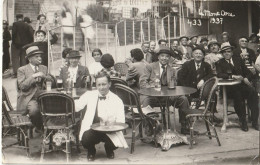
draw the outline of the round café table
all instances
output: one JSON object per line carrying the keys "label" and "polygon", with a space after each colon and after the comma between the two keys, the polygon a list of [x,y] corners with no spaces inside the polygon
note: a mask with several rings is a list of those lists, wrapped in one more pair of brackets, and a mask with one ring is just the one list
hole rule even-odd
{"label": "round caf\u00e9 table", "polygon": [[[175,121],[174,122],[174,127],[173,132],[170,127],[170,122],[169,117],[170,119],[169,110],[169,101],[170,97],[180,96],[184,95],[188,95],[196,92],[197,90],[194,88],[181,86],[177,86],[176,85],[174,89],[169,89],[168,87],[164,86],[160,87],[162,88],[151,88],[139,89],[138,93],[146,96],[155,97],[158,101],[160,105],[162,105],[159,98],[162,97],[166,98],[166,112],[165,116],[166,120],[166,130],[161,131],[160,133],[156,135],[156,142],[161,144],[161,148],[165,151],[169,150],[172,144],[182,143],[189,144],[189,142],[187,139],[187,137],[180,134],[176,131],[175,126]],[[163,111],[162,106],[160,106],[161,111]],[[175,117],[174,116],[174,121],[175,119]]]}
{"label": "round caf\u00e9 table", "polygon": [[67,93],[65,89],[62,89],[60,90],[56,88],[54,88],[49,91],[45,90],[44,92],[49,93],[47,92],[51,92],[64,93],[70,96],[75,100],[75,99],[79,99],[81,95],[82,95],[88,90],[85,88],[73,88],[71,93]]}
{"label": "round caf\u00e9 table", "polygon": [[228,111],[227,99],[226,86],[236,85],[241,83],[241,81],[240,80],[232,79],[218,79],[218,86],[223,86],[223,124],[221,130],[221,132],[227,132],[227,126],[233,126],[238,124],[233,123],[230,121],[228,121],[227,111]]}

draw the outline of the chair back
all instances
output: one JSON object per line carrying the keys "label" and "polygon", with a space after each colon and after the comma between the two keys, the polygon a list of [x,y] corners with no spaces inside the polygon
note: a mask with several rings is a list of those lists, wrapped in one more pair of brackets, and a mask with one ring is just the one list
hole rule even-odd
{"label": "chair back", "polygon": [[115,89],[115,93],[116,93],[118,97],[120,97],[123,102],[125,107],[131,108],[132,114],[133,115],[134,115],[133,108],[137,108],[139,114],[142,119],[144,119],[145,118],[143,113],[142,110],[139,97],[135,90],[134,90],[129,87],[125,85],[120,84],[116,84],[114,85]]}
{"label": "chair back", "polygon": [[5,87],[2,86],[2,104],[8,107],[4,107],[7,109],[5,110],[13,111],[14,110],[9,99],[7,92],[5,88]]}
{"label": "chair back", "polygon": [[111,78],[111,83],[110,92],[111,90],[114,94],[115,92],[115,84],[121,84],[127,86],[128,85],[126,81],[120,78],[116,77],[111,77],[110,80]]}
{"label": "chair back", "polygon": [[208,112],[206,111],[208,111],[213,107],[211,107],[213,102],[211,101],[214,100],[216,89],[217,91],[217,84],[218,82],[217,77],[213,77],[211,78],[205,82],[203,86],[202,87],[200,94],[200,102],[204,100],[206,101],[206,105],[205,109],[204,114]]}
{"label": "chair back", "polygon": [[[57,88],[57,81],[55,77],[56,76],[51,75],[53,74],[48,74],[48,77],[49,75],[52,79],[52,83],[51,88]],[[44,89],[46,89],[46,78],[42,83],[43,90]]]}
{"label": "chair back", "polygon": [[114,65],[114,69],[118,72],[123,76],[127,76],[126,75],[128,71],[129,66],[125,63],[117,63]]}
{"label": "chair back", "polygon": [[13,124],[13,122],[8,112],[5,103],[4,105],[4,101],[2,101],[2,125],[3,127],[8,126],[14,125]]}
{"label": "chair back", "polygon": [[43,119],[43,125],[46,126],[46,118],[49,117],[56,117],[65,118],[65,124],[67,128],[69,125],[69,121],[71,121],[71,124],[75,124],[75,107],[73,98],[63,93],[55,92],[50,92],[41,94],[40,95],[38,98],[38,101],[40,109]]}

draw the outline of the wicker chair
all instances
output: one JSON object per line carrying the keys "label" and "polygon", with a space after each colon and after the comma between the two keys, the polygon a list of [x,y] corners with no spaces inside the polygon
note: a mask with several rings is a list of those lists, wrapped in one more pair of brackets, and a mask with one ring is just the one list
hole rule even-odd
{"label": "wicker chair", "polygon": [[40,160],[42,163],[44,156],[44,154],[49,151],[45,151],[45,147],[47,144],[48,139],[49,141],[49,149],[52,150],[53,140],[52,138],[55,131],[61,130],[65,130],[66,134],[66,150],[65,150],[67,162],[69,162],[70,158],[71,149],[70,136],[70,131],[73,130],[76,137],[76,143],[78,152],[80,152],[79,147],[79,130],[80,120],[79,118],[75,118],[75,108],[73,99],[69,96],[65,94],[61,93],[51,92],[53,93],[45,93],[41,94],[38,98],[40,109],[43,119],[44,132],[42,146],[41,158]]}
{"label": "wicker chair", "polygon": [[127,86],[128,86],[126,81],[120,78],[116,77],[111,77],[111,83],[110,92],[111,90],[114,94],[115,92],[115,86],[113,85],[117,84],[121,84]]}
{"label": "wicker chair", "polygon": [[[142,110],[138,94],[132,89],[124,85],[120,84],[115,84],[115,93],[121,98],[123,102],[125,107],[129,108],[131,111],[131,112],[126,114],[126,119],[131,121],[132,129],[132,135],[131,148],[130,153],[133,153],[134,151],[135,142],[136,138],[137,138],[135,133],[137,128],[139,128],[139,132],[141,140],[144,139],[144,135],[143,130],[144,125],[148,126],[152,132],[148,132],[153,136],[152,140],[156,143],[155,144],[157,148],[156,138],[155,140],[156,134],[157,126],[157,121],[148,115],[145,115]],[[134,113],[133,108],[137,108],[138,112],[139,113]]]}
{"label": "wicker chair", "polygon": [[23,112],[21,111],[15,111],[11,105],[10,102],[9,98],[6,91],[4,87],[2,87],[2,97],[3,95],[2,102],[2,136],[3,138],[10,134],[8,133],[13,131],[14,129],[17,135],[17,142],[11,144],[5,145],[3,142],[2,149],[4,149],[10,147],[14,145],[18,144],[18,147],[21,148],[26,149],[27,153],[27,156],[30,157],[29,138],[32,137],[32,128],[33,126],[28,116],[22,116]]}
{"label": "wicker chair", "polygon": [[[217,141],[219,146],[221,145],[219,139],[214,125],[211,121],[211,119],[213,116],[212,112],[211,111],[213,105],[214,107],[214,102],[211,101],[214,100],[215,94],[217,87],[217,79],[218,78],[214,77],[205,82],[204,88],[202,89],[200,97],[200,100],[206,100],[206,105],[204,110],[198,109],[187,109],[183,111],[186,117],[186,119],[189,123],[190,127],[190,148],[194,147],[193,146],[194,140],[194,133],[193,128],[198,118],[202,118],[205,122],[207,130],[205,134],[210,138],[208,139],[212,139],[212,137],[215,137]],[[214,135],[211,134],[210,130],[209,125],[211,126],[214,132]]]}
{"label": "wicker chair", "polygon": [[122,75],[120,76],[126,76],[126,75],[128,71],[129,66],[125,63],[117,63],[114,65],[114,69]]}

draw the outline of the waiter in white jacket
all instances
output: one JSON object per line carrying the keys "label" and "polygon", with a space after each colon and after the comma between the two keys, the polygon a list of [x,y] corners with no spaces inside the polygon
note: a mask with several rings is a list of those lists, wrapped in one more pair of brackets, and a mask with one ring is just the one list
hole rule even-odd
{"label": "waiter in white jacket", "polygon": [[108,158],[113,159],[114,157],[114,151],[117,147],[121,147],[128,148],[127,144],[121,131],[120,132],[112,133],[107,134],[90,129],[90,126],[95,123],[99,123],[101,119],[109,120],[109,118],[113,118],[116,122],[125,123],[124,105],[121,99],[116,95],[109,90],[111,84],[109,75],[104,72],[99,72],[96,77],[96,83],[97,91],[88,91],[81,96],[78,100],[75,100],[75,107],[76,111],[80,111],[86,106],[86,112],[82,121],[80,133],[80,136],[83,147],[87,149],[88,151],[87,157],[89,161],[94,161],[96,152],[95,145],[101,142],[105,143],[105,147],[106,153]]}

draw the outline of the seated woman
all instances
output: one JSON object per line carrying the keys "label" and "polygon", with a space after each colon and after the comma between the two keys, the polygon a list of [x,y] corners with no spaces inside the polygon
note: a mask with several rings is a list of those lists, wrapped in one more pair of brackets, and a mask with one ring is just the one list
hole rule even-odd
{"label": "seated woman", "polygon": [[68,81],[73,81],[75,89],[76,88],[84,88],[85,86],[85,82],[82,80],[83,76],[89,76],[89,72],[87,67],[79,65],[79,61],[81,56],[79,52],[80,51],[72,50],[71,50],[67,56],[66,58],[67,58],[69,63],[68,66],[61,68],[60,77],[62,79],[63,83],[63,87],[66,88],[68,85]]}
{"label": "seated woman", "polygon": [[115,71],[113,67],[115,63],[112,55],[110,54],[105,54],[101,57],[101,61],[100,62],[103,68],[103,69],[100,71],[105,72],[109,75],[113,77],[121,77],[120,73],[116,71]]}

